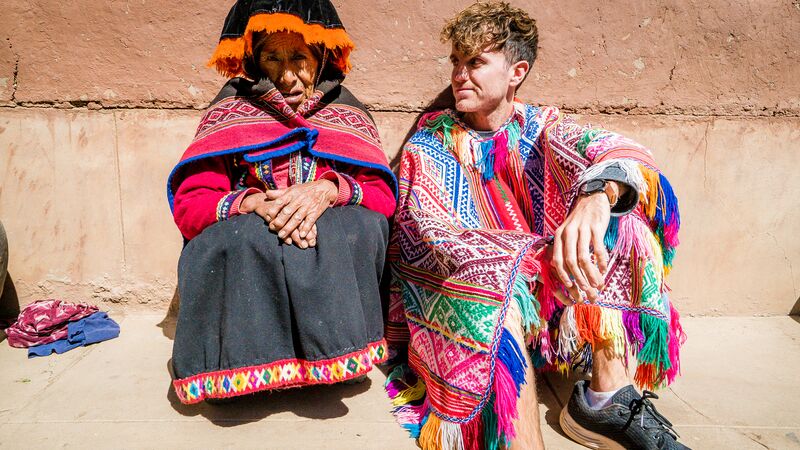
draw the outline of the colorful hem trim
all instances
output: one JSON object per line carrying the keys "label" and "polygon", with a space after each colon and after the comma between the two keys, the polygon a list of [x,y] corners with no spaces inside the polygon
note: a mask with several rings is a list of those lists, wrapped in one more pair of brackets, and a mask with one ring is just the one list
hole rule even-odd
{"label": "colorful hem trim", "polygon": [[217,205],[216,212],[216,219],[218,222],[221,221],[226,220],[230,217],[231,213],[232,206],[235,201],[242,191],[232,191],[227,194],[223,196],[220,200]]}
{"label": "colorful hem trim", "polygon": [[351,195],[349,199],[345,204],[348,205],[360,205],[363,200],[363,192],[358,182],[352,177],[346,174],[341,174],[342,177],[345,178],[350,186],[351,191]]}
{"label": "colorful hem trim", "polygon": [[377,364],[384,362],[387,358],[386,341],[382,340],[367,345],[364,349],[331,359],[316,361],[308,361],[300,359],[287,359],[260,365],[204,373],[173,381],[173,386],[180,401],[185,404],[194,404],[209,398],[226,398],[254,393],[260,391],[289,388],[310,385],[338,383],[365,375]]}
{"label": "colorful hem trim", "polygon": [[264,184],[267,190],[277,190],[278,188],[273,176],[272,163],[273,159],[269,159],[265,161],[260,161],[255,163],[255,174],[258,179]]}

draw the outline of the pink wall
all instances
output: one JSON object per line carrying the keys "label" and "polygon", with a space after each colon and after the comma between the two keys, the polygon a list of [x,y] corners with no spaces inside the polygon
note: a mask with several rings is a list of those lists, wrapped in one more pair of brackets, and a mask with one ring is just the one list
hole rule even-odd
{"label": "pink wall", "polygon": [[[594,112],[658,114],[796,116],[800,110],[800,45],[800,11],[797,2],[772,0],[655,1],[619,0],[600,2],[542,0],[512,2],[529,10],[539,22],[541,57],[522,96],[532,100]],[[201,107],[214,96],[223,80],[204,66],[212,51],[231,1],[215,2],[189,0],[174,8],[154,1],[98,1],[46,2],[11,0],[0,20],[6,44],[0,47],[0,83],[0,101],[55,106],[62,102],[94,102],[107,107]],[[364,102],[380,110],[413,110],[424,104],[445,85],[449,72],[446,47],[438,42],[438,31],[446,18],[471,2],[450,0],[438,1],[340,0],[336,2],[341,17],[358,46],[353,58],[355,68],[348,83]]]}
{"label": "pink wall", "polygon": [[[684,235],[671,285],[684,311],[696,314],[785,314],[795,307],[800,293],[800,242],[793,233],[800,228],[800,185],[794,170],[800,163],[800,32],[800,3],[791,1],[564,1],[514,1],[530,11],[540,24],[540,57],[520,96],[535,103],[558,105],[589,120],[626,133],[653,148],[676,185],[683,207]],[[180,9],[149,0],[51,2],[11,0],[0,17],[0,171],[0,215],[11,241],[10,269],[23,303],[47,296],[161,309],[172,299],[180,238],[170,218],[162,188],[167,172],[188,143],[201,111],[225,81],[205,66],[231,2],[183,1]],[[444,20],[470,1],[337,1],[340,15],[358,46],[347,86],[374,111],[389,157],[395,156],[417,112],[448,83],[448,48],[437,41]]]}

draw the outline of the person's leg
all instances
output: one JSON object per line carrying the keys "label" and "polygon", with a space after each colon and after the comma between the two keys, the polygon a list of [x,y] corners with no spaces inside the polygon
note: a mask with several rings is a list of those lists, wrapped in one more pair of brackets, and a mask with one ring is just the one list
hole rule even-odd
{"label": "person's leg", "polygon": [[388,239],[389,227],[385,217],[360,206],[345,206],[328,209],[317,221],[318,236],[316,249],[305,250],[292,246],[285,246],[283,257],[286,273],[286,284],[289,293],[297,342],[295,346],[297,352],[308,361],[328,360],[352,353],[350,360],[359,362],[337,376],[331,376],[329,381],[342,381],[364,375],[371,369],[376,357],[370,350],[382,346],[383,330],[382,312],[379,288]]}
{"label": "person's leg", "polygon": [[562,429],[569,437],[587,447],[615,449],[631,448],[684,450],[688,448],[678,442],[670,423],[659,414],[655,414],[655,407],[639,409],[633,405],[652,405],[647,397],[654,398],[649,394],[643,399],[631,382],[631,376],[623,356],[614,350],[613,344],[609,343],[597,345],[592,349],[592,376],[590,381],[581,381],[577,383],[569,400],[561,414],[560,421]]}
{"label": "person's leg", "polygon": [[[516,437],[509,444],[510,449],[545,449],[541,431],[539,409],[536,386],[535,373],[530,355],[524,340],[522,326],[509,327],[518,345],[524,352],[527,367],[525,378],[525,383],[521,387],[517,407],[519,416],[515,423]],[[513,312],[516,308],[511,308],[509,313]],[[519,318],[512,318],[519,323]]]}
{"label": "person's leg", "polygon": [[[176,392],[183,403],[192,403],[208,398],[225,398],[249,392],[231,384],[234,380],[223,377],[226,371],[265,364],[295,357],[290,306],[285,281],[284,267],[281,262],[283,245],[274,233],[270,233],[263,219],[253,214],[247,214],[214,224],[190,241],[183,250],[178,265],[178,282],[180,305],[173,347],[172,366],[176,380]],[[245,378],[245,385],[269,387],[277,376],[255,383]],[[192,383],[200,379],[201,384]]]}
{"label": "person's leg", "polygon": [[516,435],[515,439],[511,441],[509,448],[514,449],[545,449],[541,431],[539,409],[534,371],[529,355],[527,358],[528,368],[526,371],[526,384],[521,387],[520,396],[518,403],[518,409],[519,417],[515,422]]}
{"label": "person's leg", "polygon": [[595,392],[613,392],[631,384],[630,374],[624,360],[624,356],[616,354],[612,345],[607,343],[602,345],[596,345],[593,349],[592,376],[589,388]]}

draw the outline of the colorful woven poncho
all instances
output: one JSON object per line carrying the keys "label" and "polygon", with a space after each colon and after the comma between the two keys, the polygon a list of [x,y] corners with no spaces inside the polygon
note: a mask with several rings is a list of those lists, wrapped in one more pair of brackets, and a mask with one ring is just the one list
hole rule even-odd
{"label": "colorful woven poncho", "polygon": [[[425,115],[403,152],[400,177],[400,200],[389,251],[393,277],[387,339],[395,346],[408,345],[408,365],[399,366],[388,376],[387,390],[395,406],[395,416],[423,448],[496,449],[513,437],[520,385],[525,382],[526,357],[510,331],[520,326],[533,354],[534,366],[568,370],[591,354],[591,343],[611,342],[618,356],[634,355],[637,362],[635,382],[651,389],[669,384],[679,371],[679,349],[684,339],[677,313],[667,299],[664,278],[671,266],[680,222],[677,201],[666,178],[659,172],[649,151],[631,140],[605,130],[581,126],[555,108],[540,108],[515,102],[515,115],[498,133],[488,138],[468,128],[452,110]],[[639,192],[639,203],[631,213],[611,219],[605,241],[611,255],[605,288],[598,303],[562,306],[553,293],[564,288],[549,276],[542,250],[547,239],[567,217],[580,185],[613,164],[625,171],[626,181]]]}

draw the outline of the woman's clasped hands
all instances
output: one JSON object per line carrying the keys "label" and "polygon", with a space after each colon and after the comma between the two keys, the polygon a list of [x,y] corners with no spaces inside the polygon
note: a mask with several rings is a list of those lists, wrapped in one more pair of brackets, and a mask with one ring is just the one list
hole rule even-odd
{"label": "woman's clasped hands", "polygon": [[307,183],[297,184],[284,189],[269,190],[264,193],[249,194],[240,205],[240,213],[256,213],[266,221],[271,231],[275,232],[285,244],[292,244],[304,249],[316,246],[317,242],[317,232],[316,221],[326,210],[334,204],[338,195],[338,189],[334,182],[324,179]]}

